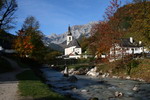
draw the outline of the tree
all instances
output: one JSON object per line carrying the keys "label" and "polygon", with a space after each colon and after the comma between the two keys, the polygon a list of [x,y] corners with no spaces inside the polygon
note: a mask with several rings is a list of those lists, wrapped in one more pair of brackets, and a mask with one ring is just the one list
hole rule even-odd
{"label": "tree", "polygon": [[56,57],[61,55],[61,53],[57,51],[52,51],[48,53],[47,53],[44,58],[45,60],[45,61],[49,62],[53,60],[59,60],[57,59],[56,58]]}
{"label": "tree", "polygon": [[[115,16],[116,12],[120,6],[120,4],[119,0],[112,0],[110,3],[110,7],[109,5],[107,9],[106,8],[105,17],[104,15],[105,20],[100,22],[100,23],[94,26],[91,32],[92,34],[92,38],[91,36],[90,42],[92,42],[91,44],[91,48],[95,51],[96,55],[98,55],[99,58],[102,54],[109,54],[111,46],[112,47],[114,47],[114,59],[116,59],[115,56],[116,58],[115,54],[116,52],[115,48],[116,50],[116,44],[119,44],[120,40],[120,39],[123,35],[123,31],[121,30],[120,23],[121,21],[120,16],[121,14],[116,15]],[[96,49],[93,49],[94,48]]]}
{"label": "tree", "polygon": [[32,54],[34,46],[31,41],[31,36],[29,36],[25,35],[25,31],[22,29],[23,30],[19,30],[17,33],[17,37],[14,41],[14,47],[17,52],[18,52],[21,57],[27,57]]}
{"label": "tree", "polygon": [[0,10],[2,8],[3,2],[4,1],[0,0]]}
{"label": "tree", "polygon": [[14,18],[14,14],[17,9],[17,5],[16,0],[1,0],[0,3],[0,30],[3,29],[4,30],[14,28],[14,22],[13,21],[15,17]]}
{"label": "tree", "polygon": [[30,16],[26,18],[22,27],[23,27],[24,31],[25,30],[31,29],[35,31],[39,30],[40,24],[39,26],[39,22],[34,18],[36,17]]}
{"label": "tree", "polygon": [[89,41],[87,37],[83,35],[81,35],[79,39],[79,43],[82,49],[82,52],[85,52],[88,48]]}
{"label": "tree", "polygon": [[45,51],[46,49],[42,41],[42,33],[39,29],[39,22],[32,16],[30,16],[26,18],[24,22],[22,30],[18,32],[18,36],[16,40],[15,41],[15,46],[14,46],[16,50],[20,53],[20,56],[25,57],[27,55],[31,58],[37,59],[38,60],[43,58],[44,57],[44,53],[47,51]]}
{"label": "tree", "polygon": [[150,2],[143,1],[145,2],[143,2],[130,5],[133,8],[129,10],[133,11],[131,12],[133,13],[128,16],[131,16],[132,20],[130,21],[131,25],[132,26],[128,29],[128,33],[132,36],[137,40],[142,41],[145,46],[149,47],[150,43],[150,22],[149,24],[150,20]]}
{"label": "tree", "polygon": [[146,1],[150,1],[150,0],[133,0],[133,3],[141,3]]}

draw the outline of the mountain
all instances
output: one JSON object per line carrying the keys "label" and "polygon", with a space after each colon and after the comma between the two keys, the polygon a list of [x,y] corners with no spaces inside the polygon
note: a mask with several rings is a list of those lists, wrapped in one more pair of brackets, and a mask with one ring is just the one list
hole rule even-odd
{"label": "mountain", "polygon": [[[54,49],[55,48],[54,45],[55,43],[55,47],[57,44],[57,48],[59,46],[63,48],[64,48],[66,42],[66,38],[68,33],[68,31],[62,34],[58,35],[54,33],[50,35],[46,36],[43,37],[43,41],[45,45],[51,47],[51,45]],[[98,24],[98,22],[90,22],[90,23],[83,25],[75,25],[71,27],[71,31],[74,38],[77,39],[82,35],[86,36],[87,37],[91,36],[90,35],[90,32],[92,28],[95,24]]]}

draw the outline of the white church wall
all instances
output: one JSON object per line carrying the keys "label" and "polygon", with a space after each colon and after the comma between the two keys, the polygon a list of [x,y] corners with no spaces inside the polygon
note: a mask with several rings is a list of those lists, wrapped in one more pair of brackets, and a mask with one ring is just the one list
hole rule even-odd
{"label": "white church wall", "polygon": [[79,55],[75,55],[73,56],[69,56],[69,58],[74,58],[77,59],[82,57]]}
{"label": "white church wall", "polygon": [[82,49],[80,48],[75,48],[74,52],[79,53],[77,54],[82,54]]}
{"label": "white church wall", "polygon": [[130,47],[130,49],[129,47],[127,51],[126,49],[126,53],[131,54],[134,52],[134,54],[139,54],[143,52],[143,47]]}
{"label": "white church wall", "polygon": [[65,48],[65,55],[70,55],[68,54],[73,53],[75,46],[71,46],[73,47]]}

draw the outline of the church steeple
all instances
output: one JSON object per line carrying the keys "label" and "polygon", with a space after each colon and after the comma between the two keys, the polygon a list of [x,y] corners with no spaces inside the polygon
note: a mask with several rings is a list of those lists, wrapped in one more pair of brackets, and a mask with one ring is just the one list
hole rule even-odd
{"label": "church steeple", "polygon": [[69,24],[68,31],[68,35],[72,35],[70,26]]}
{"label": "church steeple", "polygon": [[72,36],[70,24],[68,28],[67,41],[67,46],[72,40]]}

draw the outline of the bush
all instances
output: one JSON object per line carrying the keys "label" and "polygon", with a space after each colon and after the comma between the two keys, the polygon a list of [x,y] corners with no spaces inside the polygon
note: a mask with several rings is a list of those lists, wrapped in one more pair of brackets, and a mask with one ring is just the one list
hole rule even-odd
{"label": "bush", "polygon": [[74,68],[76,70],[80,69],[81,68],[90,68],[92,66],[86,65],[72,65],[68,66],[69,69]]}

